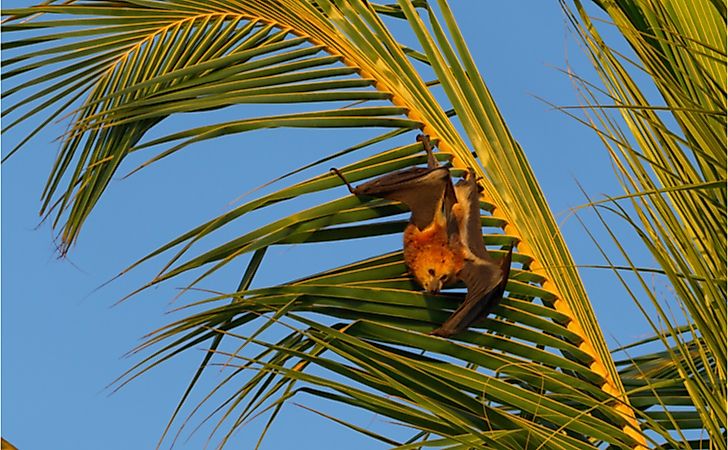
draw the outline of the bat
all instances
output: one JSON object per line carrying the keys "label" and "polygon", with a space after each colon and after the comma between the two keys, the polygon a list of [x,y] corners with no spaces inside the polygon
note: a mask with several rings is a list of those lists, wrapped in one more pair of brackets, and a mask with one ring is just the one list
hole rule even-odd
{"label": "bat", "polygon": [[419,135],[417,140],[422,142],[428,156],[427,168],[417,167],[400,170],[377,178],[353,188],[337,169],[332,169],[345,183],[351,193],[360,196],[374,196],[402,202],[410,208],[411,216],[403,237],[404,259],[409,271],[415,279],[427,292],[437,293],[443,288],[460,280],[464,282],[468,291],[465,300],[441,326],[429,334],[445,337],[460,333],[489,312],[500,300],[506,285],[512,250],[498,263],[489,256],[483,243],[480,221],[479,188],[472,173],[468,172],[465,178],[453,186],[449,169],[439,165],[434,156],[431,143],[427,135]]}

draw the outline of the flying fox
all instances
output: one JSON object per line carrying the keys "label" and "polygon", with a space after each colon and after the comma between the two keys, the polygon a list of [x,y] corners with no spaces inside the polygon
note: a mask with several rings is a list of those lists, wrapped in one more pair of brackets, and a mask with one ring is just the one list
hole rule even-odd
{"label": "flying fox", "polygon": [[443,288],[461,281],[467,286],[467,293],[464,301],[441,326],[429,334],[447,337],[463,332],[498,304],[504,292],[511,263],[512,248],[499,262],[490,257],[483,242],[479,202],[480,188],[472,172],[467,172],[464,178],[453,185],[448,167],[440,166],[434,155],[428,135],[419,135],[417,139],[422,143],[428,157],[427,167],[412,167],[384,175],[353,188],[337,169],[332,169],[355,195],[379,197],[402,202],[411,210],[411,216],[403,237],[404,260],[411,275],[427,292],[437,293]]}

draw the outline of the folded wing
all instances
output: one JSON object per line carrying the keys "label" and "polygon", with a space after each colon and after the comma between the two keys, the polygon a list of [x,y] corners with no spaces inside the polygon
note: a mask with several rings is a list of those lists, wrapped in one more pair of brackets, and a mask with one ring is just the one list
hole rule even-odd
{"label": "folded wing", "polygon": [[442,210],[444,197],[449,184],[452,190],[449,171],[446,167],[427,168],[415,167],[402,170],[385,175],[358,186],[352,190],[353,194],[379,197],[399,201],[407,205],[412,213],[411,220],[421,231],[432,223],[437,212]]}
{"label": "folded wing", "polygon": [[512,249],[501,259],[500,264],[484,260],[466,261],[465,266],[461,272],[460,277],[467,287],[467,293],[464,301],[442,325],[430,334],[438,336],[448,337],[466,330],[473,324],[487,315],[501,300],[508,280],[508,273],[511,262]]}
{"label": "folded wing", "polygon": [[465,264],[458,276],[467,286],[467,294],[465,300],[441,326],[430,334],[446,337],[462,332],[489,313],[500,301],[506,286],[511,263],[512,249],[499,261],[494,260],[488,253],[483,242],[479,202],[479,188],[473,175],[469,173],[465,178],[457,183],[454,188],[457,202],[452,208],[450,214],[457,223],[457,235],[464,253]]}

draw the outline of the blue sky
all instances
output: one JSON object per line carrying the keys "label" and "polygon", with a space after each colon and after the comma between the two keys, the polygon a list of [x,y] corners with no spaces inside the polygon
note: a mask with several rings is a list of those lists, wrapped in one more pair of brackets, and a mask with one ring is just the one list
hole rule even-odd
{"label": "blue sky", "polygon": [[[95,292],[96,288],[139,257],[190,228],[225,211],[242,194],[291,169],[373,134],[368,132],[349,133],[272,130],[204,142],[126,179],[116,178],[86,224],[79,241],[66,258],[58,259],[49,223],[38,224],[39,197],[59,145],[53,140],[66,128],[64,123],[48,127],[2,167],[2,434],[21,449],[104,449],[153,448],[203,352],[188,352],[112,394],[107,385],[139,359],[121,357],[138,343],[143,335],[169,322],[180,282],[149,290],[112,309],[112,304],[151,278],[165,261],[155,261]],[[593,132],[535,98],[540,97],[565,106],[579,103],[570,80],[557,69],[569,65],[580,74],[595,78],[556,1],[454,2],[453,9],[474,57],[513,134],[525,150],[578,264],[604,263],[576,220],[567,216],[568,209],[585,203],[576,181],[593,197],[619,193],[608,157]],[[297,406],[289,404],[271,430],[262,449],[295,448],[377,448],[378,444]],[[354,260],[353,254],[373,254],[396,247],[399,237],[364,242],[344,253],[333,246],[275,248],[263,267],[255,285],[262,286]],[[632,341],[646,333],[632,303],[607,271],[581,270],[584,281],[609,343]],[[350,418],[361,426],[386,426],[383,419],[303,398],[296,401]],[[207,281],[204,286],[230,292],[236,287],[243,261]],[[259,419],[237,433],[230,448],[250,448],[265,422]],[[3,153],[31,130],[29,123],[3,136]],[[201,448],[207,435],[203,430],[175,448]],[[198,116],[173,117],[169,126],[183,128],[197,125]],[[120,176],[145,159],[142,155],[122,166]],[[30,4],[18,1],[5,1],[5,8]],[[251,217],[250,227],[269,217]],[[214,113],[225,119],[232,111]]]}

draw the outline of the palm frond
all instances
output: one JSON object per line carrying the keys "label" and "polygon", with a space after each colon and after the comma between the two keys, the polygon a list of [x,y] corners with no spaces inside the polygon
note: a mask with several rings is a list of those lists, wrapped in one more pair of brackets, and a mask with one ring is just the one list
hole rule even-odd
{"label": "palm frond", "polygon": [[[717,2],[701,1],[689,5],[679,2],[599,2],[638,56],[639,64],[610,49],[582,4],[575,0],[575,12],[570,17],[590,56],[604,86],[601,93],[577,77],[589,118],[611,156],[624,191],[623,202],[612,200],[599,206],[628,223],[653,256],[674,291],[676,313],[658,299],[630,259],[630,251],[619,246],[620,237],[609,231],[657,316],[645,315],[664,349],[654,354],[637,356],[620,364],[624,384],[639,386],[639,397],[632,402],[651,417],[648,427],[675,430],[683,446],[706,445],[685,436],[681,431],[693,428],[706,429],[709,448],[724,448],[726,397],[726,282],[726,176],[726,121],[725,76],[726,46],[724,9]],[[633,74],[635,66],[646,73],[654,83],[665,106],[660,107],[644,93],[645,87]],[[640,304],[639,295],[630,289],[632,297]]]}
{"label": "palm frond", "polygon": [[[246,421],[267,410],[275,417],[281,404],[301,392],[364,408],[397,420],[450,448],[469,447],[583,449],[609,444],[619,448],[642,448],[651,438],[642,434],[570,255],[523,152],[507,128],[470,55],[446,2],[438,0],[436,9],[423,0],[383,6],[360,1],[100,1],[46,5],[4,12],[16,19],[5,25],[5,32],[54,30],[11,41],[9,47],[23,52],[7,60],[9,79],[40,72],[38,77],[9,88],[7,96],[26,95],[17,101],[21,122],[43,112],[54,118],[67,113],[74,117],[44,192],[43,212],[54,214],[66,252],[124,160],[134,152],[160,148],[142,168],[197,142],[263,128],[294,127],[391,128],[390,137],[378,141],[384,151],[342,169],[353,182],[423,161],[419,146],[396,144],[393,135],[420,128],[438,142],[439,157],[452,163],[454,177],[465,168],[476,171],[485,190],[483,224],[490,227],[483,239],[493,254],[516,245],[508,292],[495,317],[478,325],[491,333],[470,331],[452,341],[425,335],[444,319],[462,295],[427,296],[418,291],[406,274],[399,251],[277,286],[239,291],[188,304],[188,308],[203,308],[157,332],[139,349],[156,348],[127,375],[132,378],[189,348],[207,342],[217,354],[238,364],[222,384],[254,371],[215,411],[221,413],[215,431],[228,424],[222,443]],[[322,174],[247,203],[180,236],[138,262],[175,251],[159,275],[145,288],[196,270],[191,287],[239,257],[276,245],[350,239],[399,231],[403,221],[392,220],[364,229],[357,222],[402,214],[400,205],[349,196],[325,202],[249,231],[233,239],[194,254],[189,250],[221,228],[253,211],[339,186],[331,174]],[[276,115],[257,115],[147,138],[150,131],[169,116],[257,103],[295,105],[300,111]],[[405,20],[421,48],[401,45],[385,24],[384,17]],[[451,105],[440,104],[420,72],[432,70]],[[288,336],[273,344],[260,333],[273,325],[292,328]],[[220,333],[243,342],[228,354],[217,346]],[[242,349],[261,346],[261,354],[250,356]],[[324,377],[306,367],[330,371],[334,376]],[[197,371],[215,362],[207,358]],[[42,43],[38,51],[25,48]]]}

